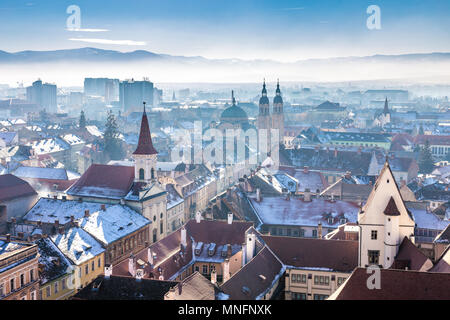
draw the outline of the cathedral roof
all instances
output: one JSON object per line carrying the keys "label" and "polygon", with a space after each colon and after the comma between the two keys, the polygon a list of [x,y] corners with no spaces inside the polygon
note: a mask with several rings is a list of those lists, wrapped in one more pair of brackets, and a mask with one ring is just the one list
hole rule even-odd
{"label": "cathedral roof", "polygon": [[232,91],[232,106],[224,110],[221,115],[221,122],[232,121],[230,122],[237,121],[248,121],[248,117],[246,112],[241,108],[236,105],[236,102],[234,97],[234,93]]}
{"label": "cathedral roof", "polygon": [[138,145],[134,153],[132,154],[137,155],[150,155],[157,154],[157,152],[153,145],[147,117],[145,109],[145,102],[144,105],[144,110],[142,118],[140,131]]}
{"label": "cathedral roof", "polygon": [[266,87],[265,80],[264,80],[262,92],[262,95],[259,101],[259,103],[260,105],[265,104],[269,104],[269,100],[267,96],[267,92]]}
{"label": "cathedral roof", "polygon": [[281,92],[279,82],[278,80],[277,83],[276,95],[273,100],[273,101],[274,104],[278,104],[283,103],[283,100],[281,96]]}

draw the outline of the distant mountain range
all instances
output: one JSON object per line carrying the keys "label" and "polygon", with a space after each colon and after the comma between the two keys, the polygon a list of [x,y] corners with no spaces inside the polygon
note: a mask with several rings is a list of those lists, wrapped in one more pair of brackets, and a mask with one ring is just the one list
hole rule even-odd
{"label": "distant mountain range", "polygon": [[38,63],[68,61],[93,62],[131,62],[144,60],[153,61],[199,63],[242,64],[252,63],[263,64],[298,64],[321,63],[325,62],[332,63],[356,62],[379,63],[386,63],[437,62],[450,61],[450,52],[436,53],[423,53],[392,55],[379,55],[356,57],[343,57],[323,59],[314,59],[300,60],[296,62],[286,63],[279,62],[275,60],[252,60],[230,59],[208,59],[200,56],[190,57],[155,53],[143,50],[139,50],[130,52],[123,52],[86,47],[87,48],[48,51],[24,51],[13,53],[0,50],[0,63]]}
{"label": "distant mountain range", "polygon": [[25,51],[13,53],[0,51],[0,83],[31,82],[38,78],[64,85],[74,85],[82,83],[84,77],[112,77],[122,79],[148,77],[156,82],[203,82],[212,83],[259,82],[264,77],[274,82],[279,77],[283,82],[294,81],[329,82],[379,80],[423,81],[437,83],[450,83],[450,52],[391,55],[376,55],[370,56],[299,60],[295,62],[277,62],[275,56],[273,60],[211,59],[198,56],[189,57],[155,53],[142,50],[130,52],[123,52],[86,47],[87,48],[50,51]]}

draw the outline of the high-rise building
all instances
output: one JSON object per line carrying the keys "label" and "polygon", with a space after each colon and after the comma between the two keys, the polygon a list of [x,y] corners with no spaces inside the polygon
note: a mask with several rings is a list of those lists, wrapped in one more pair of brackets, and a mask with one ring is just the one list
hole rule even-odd
{"label": "high-rise building", "polygon": [[106,102],[117,101],[119,94],[119,79],[99,78],[85,78],[84,83],[84,92],[85,96],[99,96],[104,97]]}
{"label": "high-rise building", "polygon": [[147,102],[149,105],[153,106],[153,96],[154,88],[153,83],[145,79],[142,81],[135,81],[133,79],[121,82],[120,83],[119,95],[120,99],[120,104],[124,111],[133,110],[137,110],[141,106],[143,101]]}
{"label": "high-rise building", "polygon": [[57,112],[57,86],[52,84],[44,83],[40,80],[36,80],[31,86],[26,88],[27,94],[27,99],[29,102],[37,104],[48,112]]}

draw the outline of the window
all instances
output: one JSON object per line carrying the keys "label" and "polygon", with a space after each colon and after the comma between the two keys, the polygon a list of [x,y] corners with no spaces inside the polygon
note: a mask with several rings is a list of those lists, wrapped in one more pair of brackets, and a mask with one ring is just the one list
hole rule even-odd
{"label": "window", "polygon": [[95,269],[95,263],[93,260],[91,266],[91,271],[94,271]]}
{"label": "window", "polygon": [[345,283],[346,278],[342,277],[338,277],[337,281],[337,285],[340,286],[344,281]]}
{"label": "window", "polygon": [[291,293],[292,300],[306,300],[306,294],[304,293],[298,293],[292,292],[294,293]]}
{"label": "window", "polygon": [[30,270],[30,280],[31,282],[34,281],[34,270]]}
{"label": "window", "polygon": [[160,222],[160,234],[163,234],[163,222]]}
{"label": "window", "polygon": [[314,284],[319,285],[329,285],[329,277],[327,276],[314,276]]}
{"label": "window", "polygon": [[85,274],[87,275],[89,272],[89,267],[87,263],[85,266]]}
{"label": "window", "polygon": [[291,274],[291,281],[295,283],[306,283],[306,274]]}
{"label": "window", "polygon": [[155,172],[154,168],[151,168],[151,179],[154,179],[155,177]]}
{"label": "window", "polygon": [[207,265],[203,265],[202,272],[204,274],[208,274],[208,266]]}
{"label": "window", "polygon": [[67,279],[63,279],[61,282],[61,286],[62,290],[65,290],[66,288],[66,283]]}
{"label": "window", "polygon": [[317,230],[313,230],[312,233],[313,238],[317,238]]}
{"label": "window", "polygon": [[314,294],[314,300],[324,300],[328,298],[328,295],[316,294]]}
{"label": "window", "polygon": [[195,271],[199,272],[199,266],[195,266]]}
{"label": "window", "polygon": [[58,282],[55,282],[54,285],[54,292],[55,294],[58,293]]}
{"label": "window", "polygon": [[25,285],[25,281],[24,274],[21,274],[20,277],[20,287],[23,287]]}
{"label": "window", "polygon": [[368,256],[369,264],[379,264],[379,251],[377,250],[368,250]]}
{"label": "window", "polygon": [[373,240],[377,240],[377,230],[372,230],[371,233],[371,239]]}
{"label": "window", "polygon": [[145,178],[144,169],[142,168],[140,169],[139,170],[139,178],[140,180],[144,180]]}
{"label": "window", "polygon": [[32,291],[30,294],[31,296],[31,300],[36,300],[36,291]]}
{"label": "window", "polygon": [[0,284],[0,297],[4,295],[4,285],[2,284]]}
{"label": "window", "polygon": [[48,286],[46,288],[46,297],[49,297],[51,294],[51,288],[52,287]]}
{"label": "window", "polygon": [[10,291],[14,291],[15,289],[15,283],[14,279],[11,279],[10,282]]}
{"label": "window", "polygon": [[99,258],[98,261],[98,266],[100,269],[101,265],[101,258]]}

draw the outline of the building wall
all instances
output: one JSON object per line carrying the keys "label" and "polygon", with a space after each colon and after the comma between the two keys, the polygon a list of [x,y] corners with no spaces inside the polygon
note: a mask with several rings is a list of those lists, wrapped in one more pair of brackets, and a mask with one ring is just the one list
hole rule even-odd
{"label": "building wall", "polygon": [[132,233],[122,238],[107,245],[105,255],[105,264],[115,264],[127,258],[129,258],[130,254],[135,254],[145,248],[145,244],[149,243],[150,231],[150,225],[147,225]]}
{"label": "building wall", "polygon": [[45,284],[41,285],[40,290],[39,296],[41,300],[64,300],[68,299],[75,294],[73,278],[70,274],[65,274],[58,278],[51,281],[46,282]]}
{"label": "building wall", "polygon": [[[37,300],[38,298],[39,287],[38,260],[38,252],[37,247],[35,245],[24,250],[18,250],[18,252],[0,261],[0,270],[9,266],[13,267],[0,273],[0,300]],[[19,264],[15,266],[12,266],[17,260],[19,255],[22,259],[29,256],[30,260]],[[12,280],[15,286],[11,287],[11,282]],[[31,277],[31,272],[33,273],[33,277]],[[21,283],[21,279],[23,279],[23,283]]]}
{"label": "building wall", "polygon": [[324,299],[331,295],[350,275],[352,273],[335,272],[312,270],[305,270],[301,269],[287,268],[285,276],[285,290],[284,294],[286,300],[315,300]]}
{"label": "building wall", "polygon": [[175,231],[183,225],[185,221],[185,216],[184,201],[168,209],[167,210],[167,224],[166,228],[167,232],[167,235]]}
{"label": "building wall", "polygon": [[[103,252],[101,254],[94,257],[79,265],[75,269],[75,276],[74,274],[75,282],[75,287],[76,289],[85,287],[95,279],[99,275],[103,274],[105,263],[105,256]],[[86,266],[88,267],[87,272],[86,271]],[[94,269],[91,268],[94,267]]]}

